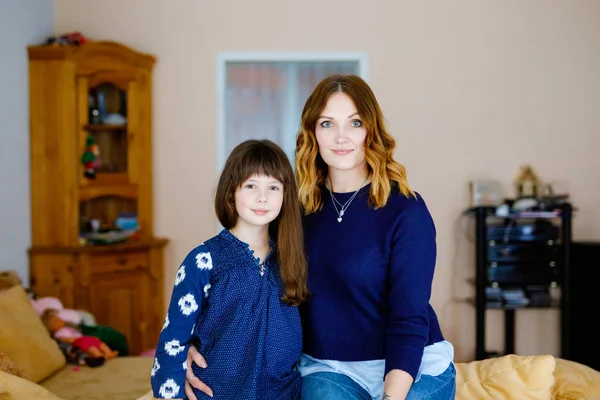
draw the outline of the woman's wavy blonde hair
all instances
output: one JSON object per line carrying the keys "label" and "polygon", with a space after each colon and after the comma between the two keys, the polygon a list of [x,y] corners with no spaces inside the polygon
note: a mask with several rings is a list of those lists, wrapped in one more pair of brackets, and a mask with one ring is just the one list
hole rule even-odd
{"label": "woman's wavy blonde hair", "polygon": [[329,168],[320,155],[315,133],[316,124],[331,95],[340,92],[344,93],[351,98],[367,131],[364,145],[368,174],[371,180],[369,202],[375,209],[385,206],[395,183],[404,196],[416,196],[408,184],[405,167],[392,158],[396,144],[394,138],[386,131],[382,112],[373,91],[363,79],[355,75],[332,75],[321,81],[306,101],[301,118],[301,129],[297,136],[295,165],[299,199],[305,213],[310,214],[320,209],[323,203],[321,188],[324,184]]}

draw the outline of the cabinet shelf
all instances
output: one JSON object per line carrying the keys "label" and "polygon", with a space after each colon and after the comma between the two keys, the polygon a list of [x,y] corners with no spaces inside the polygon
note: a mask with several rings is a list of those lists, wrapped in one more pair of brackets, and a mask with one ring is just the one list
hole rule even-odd
{"label": "cabinet shelf", "polygon": [[83,129],[89,132],[115,131],[122,131],[127,129],[127,125],[125,124],[88,124],[83,126]]}
{"label": "cabinet shelf", "polygon": [[85,179],[84,184],[80,187],[95,186],[104,186],[121,185],[125,185],[129,184],[129,175],[125,172],[97,172],[95,179]]}
{"label": "cabinet shelf", "polygon": [[165,246],[169,240],[165,238],[154,237],[149,239],[131,239],[126,242],[116,244],[104,245],[91,245],[69,246],[32,246],[28,251],[29,255],[36,254],[70,254],[75,252],[80,253],[111,253],[144,249],[152,247],[158,247]]}
{"label": "cabinet shelf", "polygon": [[81,186],[79,190],[79,202],[86,201],[96,198],[107,196],[116,196],[131,199],[136,199],[138,196],[138,186],[134,184],[91,184],[89,185]]}
{"label": "cabinet shelf", "polygon": [[[544,220],[553,219],[560,219],[562,216],[562,210],[550,211],[530,211],[514,212],[507,215],[498,215],[495,213],[495,209],[491,208],[483,210],[484,207],[480,207],[482,213],[483,211],[483,217],[488,218],[494,220],[501,220],[522,219],[526,220],[535,219],[540,219]],[[478,211],[477,207],[473,208],[470,208],[465,211],[464,214],[470,216],[475,216]],[[575,207],[573,210],[575,211]]]}
{"label": "cabinet shelf", "polygon": [[[521,283],[503,283],[499,284],[496,282],[487,282],[487,283],[489,287],[493,287],[494,283],[496,283],[498,287],[504,288],[505,289],[525,288],[528,285]],[[470,277],[465,279],[466,283],[472,286],[477,287],[477,283],[476,278],[472,277]],[[563,286],[560,281],[555,281],[555,286],[553,287],[560,288]]]}
{"label": "cabinet shelf", "polygon": [[[509,310],[528,309],[544,310],[551,309],[560,309],[560,301],[553,300],[548,306],[532,305],[520,305],[502,304],[484,303],[484,307],[487,309]],[[475,298],[468,298],[467,300],[470,305],[477,306]]]}

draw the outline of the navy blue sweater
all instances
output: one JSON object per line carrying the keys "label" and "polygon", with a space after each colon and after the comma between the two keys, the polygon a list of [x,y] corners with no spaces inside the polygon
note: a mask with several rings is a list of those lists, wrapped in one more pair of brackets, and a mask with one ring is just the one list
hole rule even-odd
{"label": "navy blue sweater", "polygon": [[[309,268],[308,280],[312,298],[301,307],[305,353],[316,358],[343,361],[386,360],[385,374],[393,369],[400,369],[415,377],[418,371],[425,346],[444,340],[436,315],[429,302],[436,258],[436,239],[435,226],[425,203],[420,196],[406,198],[395,188],[385,207],[375,210],[368,204],[370,184],[363,187],[345,212],[342,222],[338,222],[329,191],[323,187],[324,204],[321,210],[306,217],[304,222]],[[334,193],[335,198],[343,205],[353,193]]]}
{"label": "navy blue sweater", "polygon": [[[224,230],[219,234],[191,251],[187,256],[178,271],[168,312],[158,343],[154,365],[151,374],[151,381],[154,397],[163,399],[184,398],[185,365],[189,343],[194,343],[207,362],[209,368],[203,369],[193,363],[193,373],[213,389],[213,400],[224,399],[267,400],[298,399],[301,387],[301,377],[295,366],[301,352],[302,342],[300,319],[298,308],[287,305],[279,299],[284,290],[279,272],[276,253],[272,252],[266,259],[266,269],[262,275],[257,261],[247,244],[241,241],[228,231]],[[194,390],[197,399],[211,398],[198,390]]]}

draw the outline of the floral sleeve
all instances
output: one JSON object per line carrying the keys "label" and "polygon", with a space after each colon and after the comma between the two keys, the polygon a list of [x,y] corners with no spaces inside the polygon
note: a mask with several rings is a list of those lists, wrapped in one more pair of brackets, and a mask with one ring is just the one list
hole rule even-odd
{"label": "floral sleeve", "polygon": [[158,399],[168,399],[183,398],[187,367],[186,363],[188,347],[192,338],[196,322],[206,304],[210,287],[210,277],[213,266],[212,259],[206,245],[202,244],[188,254],[177,272],[170,302],[156,350],[156,354],[151,372],[151,384],[154,397]]}

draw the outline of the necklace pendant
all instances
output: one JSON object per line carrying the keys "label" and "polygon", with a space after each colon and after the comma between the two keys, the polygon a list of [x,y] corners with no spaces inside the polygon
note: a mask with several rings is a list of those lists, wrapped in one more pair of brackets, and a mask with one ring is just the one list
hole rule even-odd
{"label": "necklace pendant", "polygon": [[342,217],[338,217],[337,219],[338,223],[341,223],[342,221]]}
{"label": "necklace pendant", "polygon": [[340,210],[340,215],[339,213],[340,217],[342,217],[344,216],[344,210],[342,210],[344,209]]}
{"label": "necklace pendant", "polygon": [[264,276],[264,271],[260,271],[260,275],[263,276]]}

